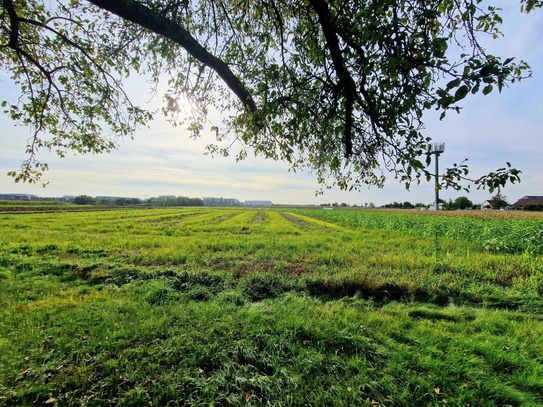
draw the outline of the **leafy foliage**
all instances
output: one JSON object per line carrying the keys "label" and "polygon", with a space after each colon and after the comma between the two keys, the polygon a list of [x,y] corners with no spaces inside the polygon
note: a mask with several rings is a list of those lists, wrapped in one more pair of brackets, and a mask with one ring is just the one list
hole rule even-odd
{"label": "leafy foliage", "polygon": [[468,198],[464,196],[461,196],[450,202],[448,210],[449,209],[453,209],[451,210],[460,209],[462,210],[467,209],[472,209],[474,205],[472,201]]}
{"label": "leafy foliage", "polygon": [[[175,124],[185,123],[195,136],[207,131],[215,132],[218,143],[207,147],[212,154],[229,154],[237,141],[241,147],[236,158],[243,159],[250,149],[265,157],[287,161],[293,169],[308,168],[314,171],[323,185],[335,184],[344,189],[357,188],[364,184],[383,185],[382,167],[392,171],[407,185],[430,175],[426,167],[429,162],[428,148],[431,140],[423,134],[423,113],[436,108],[444,117],[449,110],[459,111],[461,101],[470,94],[486,94],[530,75],[528,64],[487,54],[477,42],[481,35],[500,36],[501,18],[497,7],[470,0],[444,0],[433,2],[380,0],[370,2],[363,0],[341,1],[309,0],[240,1],[208,0],[195,1],[75,0],[50,4],[42,1],[4,0],[0,22],[1,70],[9,71],[22,92],[18,101],[2,102],[10,118],[34,128],[27,150],[29,158],[18,172],[10,172],[17,180],[37,181],[48,166],[35,157],[40,148],[52,149],[62,156],[68,151],[99,153],[115,148],[118,137],[132,136],[137,128],[152,120],[152,114],[132,104],[123,89],[123,81],[133,72],[148,75],[155,87],[161,79],[167,81],[164,112]],[[518,182],[518,169],[500,169],[477,182],[492,189],[506,182]],[[445,185],[456,186],[468,169],[455,166],[444,180]],[[540,0],[521,0],[522,10],[527,12],[543,6]],[[210,125],[207,118],[210,111],[222,112],[225,121]],[[180,114],[187,99],[193,107],[190,119]],[[456,56],[450,44],[461,50]]]}
{"label": "leafy foliage", "polygon": [[492,207],[492,209],[501,209],[506,207],[510,204],[506,201],[506,197],[502,195],[502,194],[498,192],[497,194],[490,199],[488,201]]}
{"label": "leafy foliage", "polygon": [[87,195],[81,195],[79,196],[78,196],[73,199],[73,203],[79,205],[84,205],[95,204],[96,202],[95,198],[92,197]]}
{"label": "leafy foliage", "polygon": [[62,157],[69,151],[84,153],[100,153],[109,151],[116,146],[116,139],[131,136],[136,126],[146,123],[151,117],[149,113],[132,104],[122,86],[122,79],[128,76],[132,68],[127,62],[130,58],[127,47],[122,46],[122,39],[117,43],[111,41],[111,30],[115,31],[119,22],[110,21],[106,24],[99,24],[104,14],[89,13],[88,7],[76,2],[47,4],[41,1],[17,1],[7,0],[3,2],[0,27],[1,39],[1,56],[0,69],[9,72],[15,84],[19,86],[21,93],[18,100],[12,102],[2,101],[3,110],[14,120],[32,128],[33,134],[27,146],[28,159],[23,163],[20,171],[10,173],[18,181],[37,182],[48,165],[40,162],[35,157],[38,150],[45,148],[54,151]]}

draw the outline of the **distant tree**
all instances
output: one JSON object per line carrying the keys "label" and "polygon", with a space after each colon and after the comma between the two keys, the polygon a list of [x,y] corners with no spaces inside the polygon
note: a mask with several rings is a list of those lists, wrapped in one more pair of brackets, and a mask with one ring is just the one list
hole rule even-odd
{"label": "distant tree", "polygon": [[[138,198],[126,198],[120,197],[116,199],[115,199],[114,203],[118,206],[135,205],[141,204],[141,200]],[[106,201],[105,203],[111,203]]]}
{"label": "distant tree", "polygon": [[403,208],[408,209],[412,209],[416,207],[408,201],[407,201],[403,203]]}
{"label": "distant tree", "polygon": [[452,199],[447,200],[449,201],[443,201],[441,207],[444,210],[451,210],[455,209],[454,206]]}
{"label": "distant tree", "polygon": [[96,203],[95,197],[94,199],[93,197],[86,195],[81,195],[76,197],[75,197],[73,201],[74,204],[83,205],[91,205]]}
{"label": "distant tree", "polygon": [[499,192],[490,199],[488,201],[493,209],[497,209],[498,210],[506,207],[510,204],[506,201],[506,197],[500,194],[502,193]]}
{"label": "distant tree", "polygon": [[450,209],[461,209],[461,210],[474,208],[473,207],[473,202],[466,197],[462,196],[455,199],[452,204],[452,208]]}
{"label": "distant tree", "polygon": [[202,199],[198,198],[190,198],[188,202],[188,206],[204,206],[204,203]]}
{"label": "distant tree", "polygon": [[348,204],[344,202],[343,201],[340,205],[340,207],[348,207]]}
{"label": "distant tree", "polygon": [[395,209],[403,208],[403,204],[396,201],[392,202],[394,203],[391,203],[383,205],[383,207],[388,208],[397,208]]}

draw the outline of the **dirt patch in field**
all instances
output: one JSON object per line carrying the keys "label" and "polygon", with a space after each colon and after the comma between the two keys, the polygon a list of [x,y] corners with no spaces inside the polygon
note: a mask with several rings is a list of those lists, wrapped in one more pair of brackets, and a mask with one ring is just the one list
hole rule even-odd
{"label": "dirt patch in field", "polygon": [[280,214],[282,215],[284,219],[300,228],[304,230],[312,230],[318,228],[315,225],[301,219],[293,215],[286,213],[281,212]]}

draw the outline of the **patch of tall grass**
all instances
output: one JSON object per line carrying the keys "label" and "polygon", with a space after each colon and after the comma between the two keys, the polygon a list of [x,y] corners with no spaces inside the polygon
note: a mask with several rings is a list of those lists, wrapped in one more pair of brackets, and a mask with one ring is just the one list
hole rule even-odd
{"label": "patch of tall grass", "polygon": [[370,229],[389,230],[426,237],[449,238],[476,243],[481,247],[493,253],[524,253],[538,255],[543,254],[543,221],[541,217],[525,216],[513,216],[508,213],[499,217],[491,213],[485,217],[479,212],[461,211],[455,212],[463,216],[454,216],[450,213],[445,214],[428,212],[407,212],[359,210],[340,210],[331,211],[313,210],[297,210],[296,212],[310,217],[347,226]]}

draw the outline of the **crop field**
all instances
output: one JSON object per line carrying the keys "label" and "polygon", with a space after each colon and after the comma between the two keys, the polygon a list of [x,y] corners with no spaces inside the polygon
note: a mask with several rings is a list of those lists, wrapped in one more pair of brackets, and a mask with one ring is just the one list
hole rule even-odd
{"label": "crop field", "polygon": [[0,406],[439,406],[543,406],[543,218],[506,213],[487,215],[463,212],[463,216],[361,210],[204,208],[85,211],[0,212]]}

